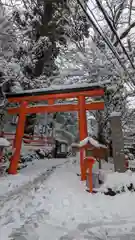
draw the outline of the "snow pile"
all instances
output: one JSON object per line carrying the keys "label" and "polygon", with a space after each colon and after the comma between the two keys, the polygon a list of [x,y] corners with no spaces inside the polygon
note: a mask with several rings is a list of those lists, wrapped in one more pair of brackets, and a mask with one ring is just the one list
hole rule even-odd
{"label": "snow pile", "polygon": [[119,112],[115,112],[115,111],[111,113],[110,117],[120,117],[121,115],[121,113]]}
{"label": "snow pile", "polygon": [[105,179],[105,181],[100,190],[104,192],[108,190],[106,189],[110,189],[115,192],[127,191],[128,189],[131,185],[131,184],[133,185],[133,189],[135,189],[135,173],[132,173],[129,169],[127,172],[123,173],[113,172],[109,172],[111,173],[106,174]]}
{"label": "snow pile", "polygon": [[0,147],[9,147],[11,145],[9,141],[7,139],[0,137]]}

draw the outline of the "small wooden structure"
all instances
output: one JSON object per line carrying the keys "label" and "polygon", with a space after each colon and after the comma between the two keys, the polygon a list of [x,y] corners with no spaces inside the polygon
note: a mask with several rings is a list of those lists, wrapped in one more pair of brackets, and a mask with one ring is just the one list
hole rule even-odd
{"label": "small wooden structure", "polygon": [[84,149],[87,156],[91,156],[97,159],[105,159],[105,158],[108,154],[108,150],[107,146],[104,145],[99,143],[99,142],[91,137],[89,137],[85,138],[82,142],[81,140],[79,147]]}
{"label": "small wooden structure", "polygon": [[86,137],[83,141],[80,142],[80,148],[82,149],[83,153],[83,157],[84,159],[83,164],[85,175],[85,180],[87,180],[87,171],[89,174],[88,178],[89,184],[89,191],[92,192],[93,190],[92,176],[92,172],[93,164],[95,163],[96,159],[101,159],[105,158],[105,157],[107,153],[107,148],[106,146],[101,144],[97,141],[94,139],[90,137]]}
{"label": "small wooden structure", "polygon": [[66,140],[57,139],[56,137],[55,141],[56,145],[55,143],[55,148],[54,152],[55,150],[54,157],[57,158],[66,158],[68,153],[68,144]]}

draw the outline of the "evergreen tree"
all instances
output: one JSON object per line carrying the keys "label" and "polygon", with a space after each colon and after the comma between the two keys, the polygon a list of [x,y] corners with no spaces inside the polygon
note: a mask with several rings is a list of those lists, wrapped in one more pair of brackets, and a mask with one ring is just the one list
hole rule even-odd
{"label": "evergreen tree", "polygon": [[[67,39],[71,38],[76,41],[80,41],[82,39],[83,35],[88,36],[88,26],[86,18],[79,8],[76,1],[66,1],[57,0],[49,1],[43,0],[29,1],[23,0],[23,9],[14,9],[13,13],[13,17],[18,31],[20,31],[20,45],[17,54],[17,56],[21,64],[24,73],[28,79],[27,82],[24,82],[24,88],[31,88],[47,86],[51,84],[56,75],[58,75],[58,68],[55,61],[59,53],[59,49],[63,46],[67,44]],[[25,40],[23,44],[22,43],[23,38]]]}

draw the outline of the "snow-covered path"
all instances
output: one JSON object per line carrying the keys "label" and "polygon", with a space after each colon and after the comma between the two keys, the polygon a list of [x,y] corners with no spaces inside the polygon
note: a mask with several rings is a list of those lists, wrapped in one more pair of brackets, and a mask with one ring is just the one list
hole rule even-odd
{"label": "snow-covered path", "polygon": [[78,166],[71,163],[66,163],[65,165],[57,167],[57,168],[51,175],[34,185],[33,188],[25,189],[20,193],[15,195],[1,206],[0,213],[0,239],[25,240],[82,240],[87,239],[92,240],[103,239],[101,240],[112,239],[132,240],[135,239],[135,193],[125,193],[112,197],[101,194],[92,195],[86,192],[84,184],[80,182],[76,174]]}
{"label": "snow-covered path", "polygon": [[[20,174],[13,176],[8,175],[0,178],[1,182],[0,183],[0,239],[8,239],[9,234],[12,232],[12,229],[17,228],[23,225],[29,218],[33,213],[37,214],[33,204],[34,196],[36,192],[40,187],[53,172],[57,168],[70,161],[70,159],[54,159],[50,160],[44,160],[36,161],[29,165],[26,169],[22,169]],[[40,203],[40,198],[39,201]]]}

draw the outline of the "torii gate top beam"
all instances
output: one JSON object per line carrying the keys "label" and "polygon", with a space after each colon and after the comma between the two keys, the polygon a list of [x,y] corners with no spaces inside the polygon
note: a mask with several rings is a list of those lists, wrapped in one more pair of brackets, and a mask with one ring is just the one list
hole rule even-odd
{"label": "torii gate top beam", "polygon": [[16,102],[29,101],[27,102],[34,101],[41,101],[50,99],[54,99],[54,100],[58,99],[75,98],[81,96],[93,97],[98,96],[103,96],[104,94],[104,88],[97,84],[79,84],[75,85],[69,85],[62,87],[58,86],[54,86],[47,88],[41,89],[28,90],[16,93],[7,93],[6,96],[7,97],[9,102]]}

